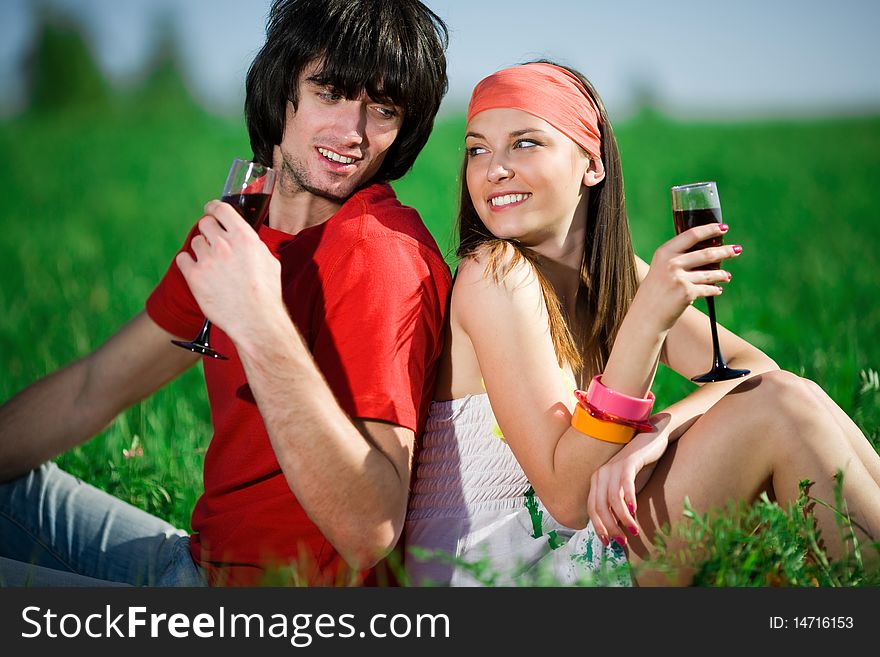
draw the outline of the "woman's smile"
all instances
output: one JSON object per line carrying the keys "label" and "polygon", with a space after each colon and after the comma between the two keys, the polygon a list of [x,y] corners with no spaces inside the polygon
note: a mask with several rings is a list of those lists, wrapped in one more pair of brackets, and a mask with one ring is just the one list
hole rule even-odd
{"label": "woman's smile", "polygon": [[497,212],[504,211],[521,205],[533,195],[527,192],[503,192],[489,195],[488,202],[490,210]]}

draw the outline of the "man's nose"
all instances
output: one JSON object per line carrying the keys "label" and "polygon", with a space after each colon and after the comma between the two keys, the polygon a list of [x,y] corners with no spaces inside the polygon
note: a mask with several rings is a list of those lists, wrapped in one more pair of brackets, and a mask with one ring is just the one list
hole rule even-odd
{"label": "man's nose", "polygon": [[365,138],[367,114],[366,112],[367,108],[365,104],[357,100],[347,100],[340,104],[338,109],[337,120],[337,125],[340,137],[349,145],[358,145],[362,143]]}

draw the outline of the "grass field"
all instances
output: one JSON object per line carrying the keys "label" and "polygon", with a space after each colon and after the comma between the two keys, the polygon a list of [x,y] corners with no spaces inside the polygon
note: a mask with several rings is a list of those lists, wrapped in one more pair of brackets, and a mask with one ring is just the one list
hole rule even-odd
{"label": "grass field", "polygon": [[[880,437],[880,394],[868,371],[880,369],[880,308],[878,291],[880,224],[875,197],[880,178],[880,117],[796,122],[707,124],[679,123],[646,111],[616,126],[623,159],[629,212],[637,252],[645,259],[672,234],[669,186],[709,178],[717,181],[727,223],[732,227],[726,240],[744,245],[744,254],[730,266],[734,280],[718,303],[719,321],[763,349],[783,367],[816,380],[858,422],[877,448]],[[134,110],[31,115],[0,125],[0,197],[5,198],[0,219],[0,400],[5,400],[33,380],[92,350],[143,307],[143,301],[161,276],[205,201],[217,195],[232,157],[250,155],[243,123],[206,116],[194,110],[146,113]],[[199,368],[195,368],[152,397],[130,409],[96,439],[59,459],[63,468],[186,529],[191,510],[201,490],[201,465],[211,435],[208,407]],[[431,141],[409,176],[395,185],[403,201],[419,209],[444,251],[451,254],[462,119],[449,117],[438,124]],[[674,373],[661,371],[655,389],[661,405],[684,395],[692,385]],[[122,453],[138,437],[144,457],[126,459]]]}

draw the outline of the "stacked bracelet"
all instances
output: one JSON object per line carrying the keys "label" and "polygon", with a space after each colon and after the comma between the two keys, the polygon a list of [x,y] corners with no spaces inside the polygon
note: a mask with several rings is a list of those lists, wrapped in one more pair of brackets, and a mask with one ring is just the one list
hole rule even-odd
{"label": "stacked bracelet", "polygon": [[637,432],[634,428],[621,424],[596,418],[589,413],[579,402],[573,414],[571,424],[578,431],[594,438],[607,442],[622,444],[629,443]]}
{"label": "stacked bracelet", "polygon": [[646,421],[637,421],[619,417],[598,409],[589,402],[584,391],[575,390],[574,394],[581,406],[593,417],[602,420],[624,425],[634,428],[638,432],[653,431],[653,425]]}
{"label": "stacked bracelet", "polygon": [[649,391],[648,396],[644,398],[635,397],[618,392],[607,387],[601,382],[601,375],[595,375],[591,381],[586,393],[587,400],[593,407],[613,416],[633,421],[642,422],[649,418],[653,408],[655,397],[653,393]]}
{"label": "stacked bracelet", "polygon": [[600,440],[617,443],[628,443],[637,432],[654,430],[648,421],[656,398],[650,391],[645,399],[619,393],[603,385],[599,374],[592,379],[587,391],[575,390],[578,403],[572,418],[572,426],[579,431]]}

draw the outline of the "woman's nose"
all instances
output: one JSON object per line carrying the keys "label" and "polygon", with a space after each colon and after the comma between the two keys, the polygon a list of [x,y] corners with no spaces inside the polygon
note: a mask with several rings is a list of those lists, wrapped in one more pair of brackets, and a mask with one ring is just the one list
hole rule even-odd
{"label": "woman's nose", "polygon": [[503,181],[512,178],[515,174],[508,164],[501,158],[494,158],[490,163],[487,173],[487,178],[490,182],[495,183]]}

